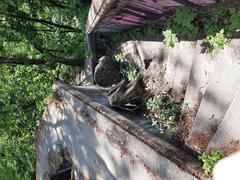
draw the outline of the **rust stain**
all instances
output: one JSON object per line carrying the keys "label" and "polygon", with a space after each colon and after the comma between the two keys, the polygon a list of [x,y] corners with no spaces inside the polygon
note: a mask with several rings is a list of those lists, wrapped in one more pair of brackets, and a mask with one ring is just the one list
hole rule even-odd
{"label": "rust stain", "polygon": [[220,149],[217,147],[213,147],[208,150],[208,152],[211,152],[217,150],[221,150],[224,154],[224,156],[228,156],[236,152],[240,151],[240,140],[232,140],[228,146],[221,147]]}
{"label": "rust stain", "polygon": [[161,179],[158,177],[158,173],[154,171],[148,166],[143,162],[145,161],[140,160],[140,162],[148,173],[149,174],[152,176],[157,177],[157,179]]}
{"label": "rust stain", "polygon": [[207,146],[213,135],[213,133],[204,133],[199,131],[195,131],[191,133],[189,137],[185,142],[186,145],[191,148],[195,151],[201,154],[207,147]]}
{"label": "rust stain", "polygon": [[177,133],[178,131],[180,141],[184,142],[185,141],[186,141],[189,136],[191,130],[193,125],[193,122],[195,118],[201,103],[203,96],[202,92],[200,91],[198,91],[197,99],[195,104],[193,108],[187,107],[182,110],[182,115],[184,119],[183,120],[179,125],[177,128]]}
{"label": "rust stain", "polygon": [[225,151],[224,149],[224,154],[227,156],[235,152],[240,151],[240,140],[232,140],[230,143],[230,147],[226,147]]}

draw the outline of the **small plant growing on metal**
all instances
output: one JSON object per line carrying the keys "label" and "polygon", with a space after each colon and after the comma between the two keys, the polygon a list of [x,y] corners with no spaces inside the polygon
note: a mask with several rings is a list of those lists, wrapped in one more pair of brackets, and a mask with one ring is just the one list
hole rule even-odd
{"label": "small plant growing on metal", "polygon": [[199,159],[203,162],[203,167],[202,167],[206,175],[210,175],[212,172],[214,166],[218,161],[224,157],[224,155],[222,151],[216,150],[218,151],[214,151],[209,154],[203,153],[200,157],[199,155]]}
{"label": "small plant growing on metal", "polygon": [[169,47],[174,47],[177,42],[178,42],[178,38],[177,38],[176,34],[173,33],[172,30],[165,30],[167,31],[163,31],[164,40],[163,40],[166,46]]}
{"label": "small plant growing on metal", "polygon": [[182,99],[178,102],[174,100],[171,96],[170,90],[166,92],[156,93],[153,97],[149,98],[146,104],[146,106],[149,111],[149,117],[150,117],[152,121],[152,125],[156,127],[157,131],[162,134],[166,134],[170,137],[173,137],[175,134],[175,128],[177,124],[181,119],[180,117],[183,104]]}
{"label": "small plant growing on metal", "polygon": [[130,82],[137,80],[140,76],[140,74],[138,72],[136,68],[132,67],[128,67],[124,69],[120,69],[122,70],[120,71],[123,76],[127,77]]}
{"label": "small plant growing on metal", "polygon": [[211,35],[207,36],[205,40],[203,41],[209,43],[210,47],[207,49],[207,53],[209,53],[213,58],[216,52],[214,52],[218,49],[224,49],[224,47],[228,40],[224,33],[224,29],[221,29],[219,33],[215,33],[217,34],[214,36]]}

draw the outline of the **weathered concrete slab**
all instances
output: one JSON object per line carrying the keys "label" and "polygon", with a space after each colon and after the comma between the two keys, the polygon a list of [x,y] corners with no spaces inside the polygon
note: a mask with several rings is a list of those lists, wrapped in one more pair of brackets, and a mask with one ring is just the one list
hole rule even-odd
{"label": "weathered concrete slab", "polygon": [[183,96],[186,89],[188,83],[192,65],[193,61],[193,58],[195,54],[195,46],[196,42],[186,41],[181,41],[181,42],[177,48],[177,59],[176,70],[174,80],[173,89],[174,93],[176,93],[175,95]]}
{"label": "weathered concrete slab", "polygon": [[[237,95],[236,95],[224,117],[224,118],[210,142],[207,148],[207,151],[213,149],[220,149],[227,153],[227,154],[233,152],[237,150],[240,150],[240,140],[240,91],[238,91]],[[240,84],[239,87],[240,89]]]}
{"label": "weathered concrete slab", "polygon": [[179,60],[178,55],[179,42],[174,48],[170,48],[169,51],[168,59],[167,61],[166,68],[166,72],[164,76],[164,82],[166,83],[167,87],[172,88],[174,83],[175,73],[176,75],[177,62]]}
{"label": "weathered concrete slab", "polygon": [[37,145],[37,179],[44,180],[44,174],[48,166],[48,152],[58,144],[64,145],[68,150],[72,158],[74,170],[76,175],[76,179],[80,179],[84,178],[91,179],[141,179],[145,180],[152,179],[175,179],[179,180],[198,179],[186,171],[188,171],[202,179],[205,179],[200,170],[201,164],[178,148],[154,136],[140,126],[123,116],[79,92],[81,88],[73,89],[61,84],[55,84],[55,89],[58,91],[60,99],[49,106],[46,111],[44,119],[38,132]]}
{"label": "weathered concrete slab", "polygon": [[209,142],[213,136],[222,120],[231,103],[239,88],[240,78],[240,65],[236,63],[239,61],[239,54],[231,47],[233,47],[231,42],[229,45],[225,47],[224,51],[220,51],[217,57],[216,67],[210,80],[204,95],[195,120],[194,119],[193,125],[186,143],[189,147],[196,151],[200,153],[204,151],[207,147]]}
{"label": "weathered concrete slab", "polygon": [[202,41],[197,41],[196,47],[196,51],[194,54],[193,63],[191,69],[191,71],[185,95],[184,101],[188,106],[189,109],[196,109],[196,111],[197,111],[201,102],[201,99],[207,87],[208,83],[213,71],[215,62],[217,61],[214,60],[209,56],[203,53],[202,52],[204,48],[205,47],[201,47]]}

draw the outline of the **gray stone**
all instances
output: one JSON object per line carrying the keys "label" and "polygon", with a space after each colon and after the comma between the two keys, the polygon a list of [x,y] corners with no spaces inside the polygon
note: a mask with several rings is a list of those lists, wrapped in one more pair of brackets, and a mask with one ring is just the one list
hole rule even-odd
{"label": "gray stone", "polygon": [[134,109],[137,106],[142,104],[144,99],[145,89],[144,85],[141,79],[139,79],[129,83],[128,82],[127,80],[123,80],[113,88],[110,92],[108,97],[109,105],[112,106],[123,107],[127,105],[131,105]]}
{"label": "gray stone", "polygon": [[104,87],[108,87],[119,82],[121,79],[120,69],[118,64],[112,59],[108,56],[104,56],[100,58],[99,61],[98,65],[95,67],[94,78],[95,82],[99,85]]}

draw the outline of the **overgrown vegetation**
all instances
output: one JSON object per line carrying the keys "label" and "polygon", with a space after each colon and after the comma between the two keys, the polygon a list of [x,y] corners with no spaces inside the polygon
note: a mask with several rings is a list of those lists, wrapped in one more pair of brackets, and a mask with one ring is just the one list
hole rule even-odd
{"label": "overgrown vegetation", "polygon": [[139,73],[137,68],[124,64],[124,61],[125,55],[121,52],[114,55],[115,62],[116,60],[119,63],[120,67],[120,72],[122,76],[127,78],[130,82],[134,81],[140,78],[140,73]]}
{"label": "overgrown vegetation", "polygon": [[215,33],[217,34],[214,36],[210,35],[206,37],[205,42],[209,43],[210,47],[207,48],[207,53],[208,53],[213,57],[214,57],[217,49],[224,49],[224,47],[228,40],[225,35],[224,33],[224,29],[221,29],[219,33]]}
{"label": "overgrown vegetation", "polygon": [[42,117],[43,112],[46,105],[53,97],[51,87],[54,80],[61,80],[69,82],[74,80],[74,74],[80,72],[81,67],[70,67],[62,64],[81,66],[86,55],[86,48],[84,26],[89,4],[82,1],[71,0],[49,1],[45,0],[41,1],[37,0],[32,1],[22,0],[4,0],[0,2],[0,68],[0,160],[0,180],[11,179],[30,179],[34,177],[35,165],[35,152],[34,145],[35,133]]}
{"label": "overgrown vegetation", "polygon": [[166,25],[166,29],[170,29],[173,33],[177,33],[179,37],[180,36],[187,36],[190,34],[191,36],[196,38],[197,34],[198,36],[198,31],[199,29],[197,25],[196,24],[195,18],[197,17],[197,13],[193,12],[190,8],[185,7],[183,8],[177,9],[177,10],[174,17],[168,21]]}
{"label": "overgrown vegetation", "polygon": [[196,12],[189,8],[185,7],[177,9],[173,17],[166,22],[165,27],[156,28],[152,26],[148,26],[128,31],[127,32],[115,33],[111,36],[111,46],[117,42],[123,42],[129,40],[139,39],[143,39],[147,37],[163,35],[164,43],[169,47],[173,47],[179,39],[199,39],[197,38],[205,39],[205,42],[208,43],[209,47],[206,52],[213,56],[217,49],[223,49],[228,40],[235,32],[239,31],[240,27],[240,23],[239,19],[240,13],[240,8],[230,8],[218,7],[214,8],[212,7],[203,12]]}
{"label": "overgrown vegetation", "polygon": [[172,96],[171,95],[171,91],[165,91],[163,92],[154,94],[153,97],[149,98],[146,104],[146,106],[149,111],[149,117],[150,117],[152,121],[152,125],[156,127],[157,131],[162,134],[165,134],[172,138],[175,138],[176,132],[176,125],[181,121],[181,117],[180,117],[183,104],[183,100],[178,101],[174,100]]}
{"label": "overgrown vegetation", "polygon": [[224,157],[224,155],[222,151],[213,151],[209,154],[203,153],[200,157],[199,155],[199,159],[203,162],[203,169],[206,175],[210,175],[212,172],[214,166],[218,161]]}
{"label": "overgrown vegetation", "polygon": [[132,82],[138,79],[139,77],[140,79],[140,74],[139,74],[137,69],[134,67],[127,67],[125,68],[120,70],[120,72],[124,77],[128,77],[126,78],[131,82]]}
{"label": "overgrown vegetation", "polygon": [[[178,9],[173,17],[167,23],[165,29],[170,30],[174,33],[176,33],[178,37],[185,38],[191,38],[195,39],[201,37],[202,35],[206,37],[205,41],[211,46],[205,51],[213,57],[217,49],[223,49],[226,44],[231,36],[240,29],[240,24],[239,19],[240,13],[240,9],[236,8],[212,8],[202,14],[200,13],[194,12],[189,8],[185,8]],[[165,36],[164,42],[168,45],[170,44],[168,42],[169,36]]]}

